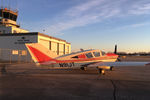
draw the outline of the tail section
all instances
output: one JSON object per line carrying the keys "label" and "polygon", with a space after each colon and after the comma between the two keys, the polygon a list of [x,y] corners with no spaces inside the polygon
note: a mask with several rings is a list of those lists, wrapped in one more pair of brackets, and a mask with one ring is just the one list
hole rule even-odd
{"label": "tail section", "polygon": [[40,63],[53,62],[57,62],[57,60],[53,58],[57,57],[57,55],[51,51],[47,49],[47,48],[40,44],[36,43],[33,44],[26,44],[26,46],[28,49],[31,55],[33,60],[35,61],[33,62]]}

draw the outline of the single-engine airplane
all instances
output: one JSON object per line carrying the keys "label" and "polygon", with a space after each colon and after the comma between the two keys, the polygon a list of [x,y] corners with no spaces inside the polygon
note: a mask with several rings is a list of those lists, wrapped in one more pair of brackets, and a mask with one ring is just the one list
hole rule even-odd
{"label": "single-engine airplane", "polygon": [[117,55],[117,46],[115,46],[115,50],[114,53],[106,53],[100,50],[91,49],[87,50],[82,50],[77,52],[73,52],[69,54],[61,55],[63,56],[58,56],[50,50],[40,44],[35,43],[31,44],[26,44],[26,46],[28,49],[35,63],[42,65],[50,65],[54,67],[78,67],[82,69],[82,70],[86,70],[88,68],[97,68],[100,74],[105,74],[105,70],[111,70],[116,66],[141,66],[150,65],[150,62],[121,62],[119,58],[118,59],[119,55]]}

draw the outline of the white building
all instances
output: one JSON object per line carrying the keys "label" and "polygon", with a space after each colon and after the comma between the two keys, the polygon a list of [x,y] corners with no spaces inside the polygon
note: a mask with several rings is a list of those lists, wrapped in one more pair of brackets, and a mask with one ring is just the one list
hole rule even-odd
{"label": "white building", "polygon": [[38,43],[42,45],[48,49],[52,51],[57,55],[61,55],[70,53],[71,51],[71,44],[67,42],[64,40],[54,37],[50,36],[37,32],[30,32],[26,30],[22,29],[21,29],[19,25],[17,25],[16,20],[17,20],[18,12],[16,11],[9,10],[5,8],[6,9],[0,9],[0,62],[1,60],[22,61],[30,61],[32,58],[28,51],[28,50],[25,45],[27,43]]}

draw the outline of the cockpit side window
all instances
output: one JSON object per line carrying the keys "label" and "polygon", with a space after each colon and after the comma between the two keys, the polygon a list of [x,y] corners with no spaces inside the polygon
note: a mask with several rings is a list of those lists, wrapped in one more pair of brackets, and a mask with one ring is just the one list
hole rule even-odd
{"label": "cockpit side window", "polygon": [[80,54],[82,55],[78,55],[71,58],[86,58],[85,54]]}
{"label": "cockpit side window", "polygon": [[88,53],[86,54],[87,58],[92,58],[92,56],[93,58],[92,53]]}
{"label": "cockpit side window", "polygon": [[95,57],[99,57],[100,56],[100,52],[93,52],[93,53]]}
{"label": "cockpit side window", "polygon": [[106,53],[102,51],[102,55],[103,57]]}
{"label": "cockpit side window", "polygon": [[71,57],[74,58],[78,58],[78,56],[73,56],[75,57]]}

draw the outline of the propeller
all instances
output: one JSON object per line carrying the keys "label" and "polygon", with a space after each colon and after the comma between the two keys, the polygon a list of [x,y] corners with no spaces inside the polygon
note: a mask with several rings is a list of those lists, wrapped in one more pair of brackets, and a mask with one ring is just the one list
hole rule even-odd
{"label": "propeller", "polygon": [[117,45],[115,45],[114,55],[115,54],[117,54]]}
{"label": "propeller", "polygon": [[121,60],[120,57],[119,59],[120,55],[118,55],[117,50],[117,45],[115,45],[114,54],[117,54],[118,56],[117,61],[120,62],[121,62]]}

